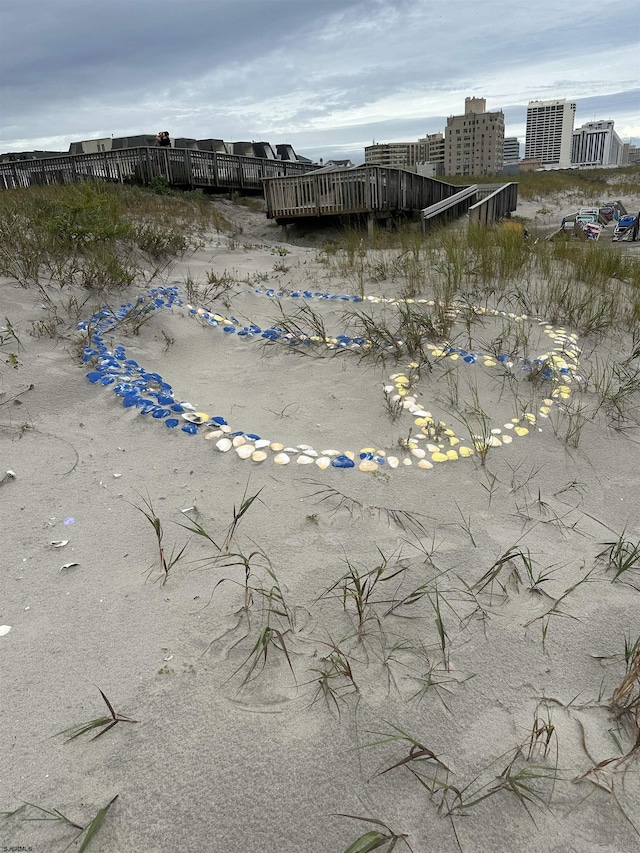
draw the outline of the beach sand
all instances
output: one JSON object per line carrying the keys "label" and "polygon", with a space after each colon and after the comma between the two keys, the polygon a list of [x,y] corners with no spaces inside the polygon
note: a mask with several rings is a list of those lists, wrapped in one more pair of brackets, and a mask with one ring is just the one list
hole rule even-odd
{"label": "beach sand", "polygon": [[[182,306],[159,307],[137,336],[105,335],[105,343],[171,384],[176,400],[276,445],[261,463],[216,448],[223,435],[189,434],[128,406],[108,387],[87,380],[74,343],[31,334],[46,313],[36,292],[1,279],[0,302],[21,343],[3,346],[0,367],[0,465],[2,521],[0,624],[11,628],[0,637],[0,810],[11,811],[26,802],[57,810],[83,826],[117,795],[89,848],[96,853],[201,853],[339,853],[375,825],[339,816],[345,814],[382,821],[420,853],[449,851],[618,853],[638,849],[640,787],[637,760],[613,762],[584,777],[597,762],[619,758],[633,746],[633,729],[613,716],[611,697],[625,675],[624,647],[640,636],[637,568],[616,579],[599,554],[620,537],[639,542],[640,456],[636,395],[625,429],[614,429],[604,414],[582,423],[577,447],[565,440],[571,425],[562,393],[546,403],[563,382],[530,382],[517,357],[510,368],[483,352],[473,363],[434,352],[434,364],[409,392],[416,404],[391,416],[385,401],[400,390],[411,358],[382,364],[338,348],[298,346],[223,331]],[[274,326],[282,313],[266,289],[354,295],[354,280],[336,275],[311,239],[295,238],[289,244],[262,213],[221,200],[220,209],[237,223],[237,237],[210,234],[206,245],[174,266],[161,286],[178,288],[184,302],[187,278],[203,289],[208,270],[235,280],[229,304],[197,305],[243,325]],[[38,813],[30,807],[0,821],[0,850],[62,851],[76,832],[62,822],[24,820]],[[525,318],[532,355],[575,347],[574,377],[629,343],[572,339],[573,329]],[[57,732],[108,713],[100,689],[118,712],[138,722],[120,722],[94,742],[89,733],[68,743]],[[420,460],[470,447],[479,427],[496,431],[483,466],[478,455],[419,467]],[[305,301],[323,316],[331,335],[345,333],[344,312],[361,304],[313,297]],[[342,580],[381,568],[359,624],[353,586]],[[154,530],[141,509],[160,519],[166,556],[184,551],[163,582]],[[445,424],[436,435],[406,442],[423,410]],[[198,523],[221,549],[244,499],[254,496],[222,556],[210,541],[184,528]],[[314,460],[326,450],[354,454],[355,468],[321,467]],[[366,283],[366,295],[394,298],[398,282]],[[480,337],[493,341],[504,318],[488,313]],[[476,393],[488,420],[459,418]],[[411,745],[404,732],[420,746],[422,760],[403,763]],[[388,461],[359,470],[363,450]],[[533,223],[542,204],[535,201],[517,210]],[[303,300],[283,295],[281,310],[291,315]],[[459,317],[451,336],[463,350],[466,330]],[[286,466],[274,463],[278,446],[294,449]],[[273,629],[266,662],[260,653],[265,628]],[[512,549],[512,560],[491,580],[491,569]],[[549,224],[561,220],[567,200],[557,200]],[[244,612],[247,564],[251,602]],[[110,296],[112,309],[132,294]]]}

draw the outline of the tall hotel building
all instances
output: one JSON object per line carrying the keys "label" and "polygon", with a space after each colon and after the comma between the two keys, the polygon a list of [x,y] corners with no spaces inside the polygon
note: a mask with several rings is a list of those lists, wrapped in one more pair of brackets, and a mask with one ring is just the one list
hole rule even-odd
{"label": "tall hotel building", "polygon": [[614,129],[614,121],[606,121],[588,122],[573,132],[572,164],[587,167],[615,167],[622,164],[623,156],[623,145],[622,141]]}
{"label": "tall hotel building", "polygon": [[528,104],[526,124],[525,159],[538,159],[542,166],[554,166],[560,168],[567,168],[571,165],[572,143],[576,104],[562,100],[532,101]]}

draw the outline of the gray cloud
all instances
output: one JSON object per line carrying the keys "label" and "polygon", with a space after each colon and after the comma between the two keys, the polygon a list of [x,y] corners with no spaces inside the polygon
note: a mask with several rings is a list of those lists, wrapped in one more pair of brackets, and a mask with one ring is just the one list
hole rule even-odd
{"label": "gray cloud", "polygon": [[460,0],[445,7],[430,0],[186,0],[110,0],[109,4],[90,0],[3,0],[0,40],[0,151],[42,147],[66,149],[72,139],[150,132],[166,126],[174,136],[290,141],[301,152],[313,157],[345,154],[362,161],[364,143],[414,138],[444,127],[446,115],[461,112],[466,94],[485,96],[491,109],[505,109],[507,132],[516,135],[529,99],[580,96],[578,121],[609,117],[640,135],[634,32],[621,18],[618,0],[602,0],[592,8],[574,8],[538,0],[535,16],[529,7],[504,0]]}

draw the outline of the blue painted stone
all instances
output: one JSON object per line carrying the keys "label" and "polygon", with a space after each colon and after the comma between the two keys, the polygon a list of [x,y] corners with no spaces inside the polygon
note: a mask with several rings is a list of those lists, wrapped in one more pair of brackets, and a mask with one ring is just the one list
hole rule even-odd
{"label": "blue painted stone", "polygon": [[223,417],[219,416],[215,416],[210,419],[212,423],[216,423],[215,424],[220,426],[224,425],[228,425],[228,424],[227,420]]}
{"label": "blue painted stone", "polygon": [[165,408],[156,408],[152,415],[153,419],[162,419],[166,417],[166,416],[170,414],[170,410]]}
{"label": "blue painted stone", "polygon": [[245,436],[251,440],[255,441],[260,440],[260,436],[256,434],[249,433],[245,433]]}
{"label": "blue painted stone", "polygon": [[364,452],[359,454],[359,458],[365,460],[370,460],[374,458],[374,456],[372,452]]}
{"label": "blue painted stone", "polygon": [[331,462],[331,467],[342,468],[351,468],[355,467],[354,461],[343,455],[338,456],[333,458]]}
{"label": "blue painted stone", "polygon": [[137,392],[132,392],[123,397],[122,406],[126,408],[135,406],[140,398],[140,396]]}
{"label": "blue painted stone", "polygon": [[170,405],[174,403],[173,397],[167,395],[161,394],[156,395],[157,400],[161,405],[166,406]]}
{"label": "blue painted stone", "polygon": [[93,371],[86,374],[87,379],[93,384],[99,382],[102,378],[103,374],[99,371]]}
{"label": "blue painted stone", "polygon": [[235,332],[235,327],[231,326],[224,326],[223,329],[223,331],[227,333],[231,333],[231,334]]}
{"label": "blue painted stone", "polygon": [[110,375],[106,375],[101,378],[100,383],[104,386],[106,386],[114,383],[116,379],[112,376]]}
{"label": "blue painted stone", "polygon": [[184,432],[191,435],[196,435],[198,432],[198,428],[196,424],[190,423],[186,423],[188,424],[183,425],[181,429]]}

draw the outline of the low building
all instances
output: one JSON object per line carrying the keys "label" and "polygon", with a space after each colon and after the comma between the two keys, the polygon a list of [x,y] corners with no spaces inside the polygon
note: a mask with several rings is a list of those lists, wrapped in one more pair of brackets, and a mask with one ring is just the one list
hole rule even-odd
{"label": "low building", "polygon": [[376,143],[365,147],[365,165],[376,165],[394,168],[414,169],[417,163],[427,160],[427,142],[420,141],[381,143]]}

